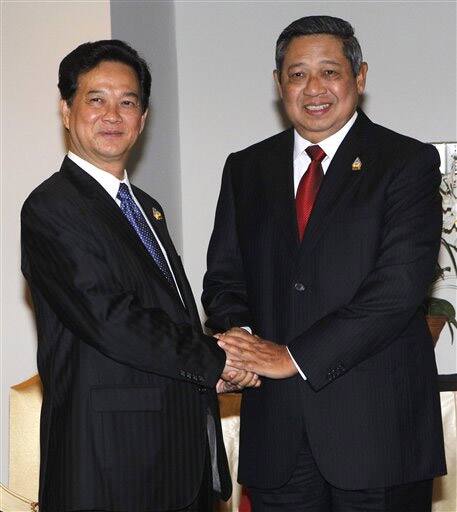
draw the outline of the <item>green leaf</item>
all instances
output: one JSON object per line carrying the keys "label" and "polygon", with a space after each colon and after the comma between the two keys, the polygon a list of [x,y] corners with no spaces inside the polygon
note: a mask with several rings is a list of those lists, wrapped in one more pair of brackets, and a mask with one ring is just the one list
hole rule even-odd
{"label": "green leaf", "polygon": [[455,316],[456,314],[454,306],[447,300],[435,297],[430,297],[428,300],[428,314],[432,316],[445,316],[448,320],[448,322],[455,322]]}
{"label": "green leaf", "polygon": [[453,266],[454,271],[457,273],[457,263],[453,252],[457,252],[457,248],[455,245],[451,244],[446,240],[442,237],[441,239],[441,243],[443,247],[444,247],[450,258]]}

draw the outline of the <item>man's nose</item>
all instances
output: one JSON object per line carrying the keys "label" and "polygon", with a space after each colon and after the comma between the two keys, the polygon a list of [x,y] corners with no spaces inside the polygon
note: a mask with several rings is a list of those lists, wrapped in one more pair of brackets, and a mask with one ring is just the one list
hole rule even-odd
{"label": "man's nose", "polygon": [[311,96],[317,96],[325,93],[327,90],[324,84],[319,76],[315,76],[311,75],[308,79],[305,85],[304,94]]}
{"label": "man's nose", "polygon": [[115,123],[119,122],[122,119],[120,114],[119,111],[118,105],[114,104],[106,104],[106,109],[103,116],[103,120],[108,122]]}

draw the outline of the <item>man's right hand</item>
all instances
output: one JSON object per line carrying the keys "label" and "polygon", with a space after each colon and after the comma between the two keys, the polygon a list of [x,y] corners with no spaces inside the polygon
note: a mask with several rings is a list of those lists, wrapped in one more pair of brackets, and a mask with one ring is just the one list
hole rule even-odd
{"label": "man's right hand", "polygon": [[236,369],[226,365],[216,386],[217,393],[225,393],[238,391],[246,387],[258,387],[261,385],[261,381],[257,374],[248,371]]}

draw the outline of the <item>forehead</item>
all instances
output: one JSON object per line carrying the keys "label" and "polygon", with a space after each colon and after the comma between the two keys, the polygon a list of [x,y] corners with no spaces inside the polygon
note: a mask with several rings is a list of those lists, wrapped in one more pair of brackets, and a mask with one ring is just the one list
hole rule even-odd
{"label": "forehead", "polygon": [[293,61],[300,60],[333,60],[339,62],[345,61],[349,63],[343,52],[343,43],[341,39],[335,36],[327,34],[315,34],[296,37],[292,39],[287,47],[284,57],[284,62],[290,65]]}
{"label": "forehead", "polygon": [[100,88],[110,88],[134,91],[138,92],[139,88],[139,83],[137,75],[134,69],[130,66],[124,63],[115,61],[102,61],[97,66],[86,72],[79,75],[78,80],[78,89],[83,89],[92,88],[96,86]]}

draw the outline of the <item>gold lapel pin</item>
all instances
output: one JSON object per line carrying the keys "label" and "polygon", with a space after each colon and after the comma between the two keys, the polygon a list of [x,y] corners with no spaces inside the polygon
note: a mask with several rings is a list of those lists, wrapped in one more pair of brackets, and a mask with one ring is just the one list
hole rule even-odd
{"label": "gold lapel pin", "polygon": [[355,171],[360,171],[362,167],[362,162],[359,157],[357,157],[352,164],[352,170]]}
{"label": "gold lapel pin", "polygon": [[154,218],[158,221],[163,220],[163,216],[161,212],[155,208],[153,206],[152,210]]}

